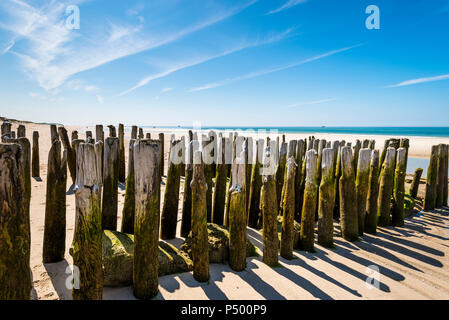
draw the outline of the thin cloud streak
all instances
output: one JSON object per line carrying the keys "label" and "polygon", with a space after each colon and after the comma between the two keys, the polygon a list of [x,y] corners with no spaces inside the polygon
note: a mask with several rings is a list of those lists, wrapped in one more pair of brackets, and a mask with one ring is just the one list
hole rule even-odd
{"label": "thin cloud streak", "polygon": [[306,2],[306,0],[289,0],[283,5],[277,9],[270,11],[265,15],[268,15],[280,12],[295,6],[300,4]]}
{"label": "thin cloud streak", "polygon": [[413,79],[409,80],[396,84],[388,86],[386,87],[389,88],[400,87],[418,84],[423,83],[438,81],[449,79],[449,74],[445,74],[445,75],[436,76],[432,77],[428,77]]}
{"label": "thin cloud streak", "polygon": [[353,46],[347,47],[341,49],[335,50],[313,57],[297,62],[287,65],[270,69],[258,71],[244,75],[233,78],[229,78],[218,82],[207,84],[203,86],[197,87],[192,88],[187,90],[189,92],[193,92],[205,90],[220,87],[230,83],[249,79],[264,75],[270,74],[276,72],[288,69],[308,63],[331,56],[341,52],[347,51],[353,48],[359,47],[364,44],[358,44]]}
{"label": "thin cloud streak", "polygon": [[277,42],[292,36],[292,31],[296,29],[292,27],[283,32],[270,37],[268,39],[261,41],[257,41],[238,46],[221,53],[203,58],[198,59],[192,62],[184,62],[177,65],[171,67],[166,70],[159,73],[148,76],[139,81],[136,85],[127,90],[120,93],[119,96],[123,96],[129,94],[137,89],[146,85],[152,81],[158,79],[165,77],[175,72],[191,67],[216,59],[250,48]]}
{"label": "thin cloud streak", "polygon": [[330,102],[338,100],[335,98],[328,98],[330,99],[325,99],[313,101],[305,102],[290,105],[287,107],[299,107],[303,106],[312,105],[321,104]]}

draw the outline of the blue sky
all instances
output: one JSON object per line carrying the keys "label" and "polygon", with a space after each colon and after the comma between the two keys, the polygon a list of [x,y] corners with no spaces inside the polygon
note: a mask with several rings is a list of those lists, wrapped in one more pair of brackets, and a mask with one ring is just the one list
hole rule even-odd
{"label": "blue sky", "polygon": [[[190,126],[198,121],[209,126],[443,126],[449,125],[449,1],[361,0],[336,1],[326,0],[243,0],[235,1],[215,0],[126,0],[0,0],[0,115],[13,118],[70,124],[118,123],[161,126],[182,125]],[[368,30],[365,25],[368,15],[365,10],[368,5],[377,5],[380,11],[380,29]],[[80,11],[80,30],[66,28],[66,7],[76,4]]]}

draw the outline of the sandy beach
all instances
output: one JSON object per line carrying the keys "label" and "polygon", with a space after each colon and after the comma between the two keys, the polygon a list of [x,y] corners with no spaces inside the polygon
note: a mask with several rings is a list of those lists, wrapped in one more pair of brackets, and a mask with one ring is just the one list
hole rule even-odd
{"label": "sandy beach", "polygon": [[[234,272],[226,265],[214,264],[210,266],[211,278],[209,284],[201,284],[193,279],[192,272],[160,277],[159,282],[160,291],[156,299],[392,299],[449,299],[449,208],[428,212],[418,213],[419,207],[412,216],[406,219],[404,227],[396,228],[391,227],[381,228],[376,236],[366,235],[359,241],[352,243],[343,240],[338,234],[338,225],[335,229],[335,249],[331,250],[315,245],[317,252],[313,254],[295,250],[295,259],[288,261],[280,257],[280,267],[271,268],[262,263],[261,250],[261,234],[256,230],[248,228],[247,233],[249,240],[258,247],[260,257],[247,258],[247,269],[242,272]],[[50,144],[50,129],[48,125],[25,123],[27,137],[32,142],[32,131],[40,131],[40,170],[42,181],[32,180],[31,217],[31,234],[32,238],[31,263],[33,287],[32,298],[42,300],[71,299],[71,291],[64,286],[70,274],[68,267],[72,264],[72,259],[68,252],[73,238],[75,214],[75,197],[73,193],[67,194],[67,228],[65,261],[53,264],[42,264],[42,246],[44,225],[47,161]],[[432,144],[443,143],[449,144],[449,138],[417,137],[410,137],[409,156],[427,158]],[[376,139],[376,148],[382,148],[384,139],[391,137],[378,136],[315,134],[317,138],[352,141],[356,139]],[[131,287],[113,288],[104,288],[103,299],[134,299]],[[378,266],[380,273],[378,289],[368,285],[365,280],[371,273],[370,266]],[[121,226],[121,214],[124,198],[124,190],[119,188],[118,226]],[[67,126],[67,131],[78,130],[80,138],[84,138],[85,131],[94,128]],[[286,134],[287,140],[303,138],[308,135]],[[170,243],[180,245],[184,239],[179,237]],[[169,130],[164,130],[167,147],[169,140]],[[145,132],[160,133],[160,129],[146,129]],[[182,135],[182,130],[171,130],[178,136]],[[127,134],[125,144],[126,156],[129,137]],[[71,180],[69,176],[67,190],[71,188]],[[17,129],[17,123],[13,123],[13,130]],[[181,188],[180,200],[184,194]],[[420,193],[424,192],[422,183]]]}

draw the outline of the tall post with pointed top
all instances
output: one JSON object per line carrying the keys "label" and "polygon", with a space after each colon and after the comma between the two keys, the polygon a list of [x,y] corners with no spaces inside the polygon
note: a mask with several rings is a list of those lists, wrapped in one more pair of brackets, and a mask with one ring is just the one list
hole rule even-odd
{"label": "tall post with pointed top", "polygon": [[128,168],[128,175],[126,181],[126,187],[124,204],[122,214],[122,219],[121,232],[130,234],[134,234],[135,198],[135,184],[134,161],[134,146],[136,142],[136,139],[131,139],[129,145]]}
{"label": "tall post with pointed top", "polygon": [[281,200],[282,190],[284,182],[285,171],[287,155],[287,147],[288,147],[287,143],[283,142],[280,147],[279,157],[277,170],[276,171],[276,191],[277,199],[279,202],[278,207],[281,208],[282,204],[281,205]]}
{"label": "tall post with pointed top", "polygon": [[109,230],[116,231],[117,227],[118,193],[119,152],[119,139],[115,137],[109,137],[105,139],[104,152],[103,179],[103,190],[102,213],[102,226],[103,230]]}
{"label": "tall post with pointed top", "polygon": [[27,204],[24,171],[24,155],[19,144],[0,144],[0,175],[1,179],[0,190],[0,300],[29,300],[31,291],[30,264],[30,250],[29,223],[27,215]]}
{"label": "tall post with pointed top", "polygon": [[379,226],[386,226],[390,225],[390,215],[391,197],[393,189],[394,179],[395,162],[396,150],[392,147],[388,147],[385,158],[380,175],[379,195],[378,202],[378,214],[377,214]]}
{"label": "tall post with pointed top", "polygon": [[303,161],[306,149],[305,140],[297,140],[295,159],[296,163],[295,184],[295,220],[300,221],[302,207],[303,197],[303,189],[301,188],[302,184],[303,176]]}
{"label": "tall post with pointed top", "polygon": [[339,184],[340,206],[340,217],[342,237],[348,241],[356,241],[358,238],[358,220],[356,194],[355,177],[353,166],[353,159],[351,147],[343,147],[341,150],[341,168],[342,172]]}
{"label": "tall post with pointed top", "polygon": [[356,196],[357,206],[358,222],[359,236],[362,236],[364,232],[365,226],[366,211],[368,191],[369,187],[370,161],[372,151],[368,148],[364,148],[359,151],[358,164],[357,163],[356,185]]}
{"label": "tall post with pointed top", "polygon": [[376,234],[377,224],[377,212],[379,188],[379,150],[372,150],[371,157],[369,177],[369,183],[367,201],[367,211],[365,219],[365,223],[364,227],[366,232],[372,234]]}
{"label": "tall post with pointed top", "polygon": [[190,185],[193,177],[193,144],[194,144],[192,131],[189,131],[189,141],[186,147],[186,167],[184,185],[184,193],[182,211],[181,236],[186,238],[191,230],[191,224],[192,202],[192,193]]}
{"label": "tall post with pointed top", "polygon": [[96,158],[95,145],[81,142],[77,154],[77,174],[75,194],[76,210],[75,230],[73,239],[72,248],[73,264],[78,268],[73,271],[80,273],[74,275],[79,276],[79,289],[75,285],[72,291],[72,296],[74,300],[101,300],[103,288],[102,249],[102,239],[103,235],[101,223],[102,219],[101,214],[101,199],[98,162]]}
{"label": "tall post with pointed top", "polygon": [[[243,144],[237,143],[237,155],[232,166],[232,185],[229,191],[230,198],[229,219],[229,266],[235,271],[241,271],[245,269],[246,265],[246,182],[246,165],[245,160],[247,156],[245,148],[242,148]],[[244,142],[242,137],[241,141]]]}
{"label": "tall post with pointed top", "polygon": [[58,127],[58,132],[60,139],[67,154],[67,163],[68,167],[73,183],[75,183],[76,179],[76,153],[74,149],[72,147],[70,140],[69,141],[67,130],[63,127]]}
{"label": "tall post with pointed top", "polygon": [[40,166],[39,147],[39,132],[34,130],[33,135],[32,155],[32,171],[31,175],[35,178],[39,178],[40,176]]}
{"label": "tall post with pointed top", "polygon": [[430,161],[428,166],[426,184],[424,206],[424,210],[431,210],[435,209],[436,201],[437,180],[438,176],[437,174],[438,164],[438,145],[434,145],[431,149]]}
{"label": "tall post with pointed top", "polygon": [[265,150],[263,162],[263,172],[261,196],[261,209],[263,217],[263,262],[270,266],[276,266],[278,263],[279,240],[277,228],[278,204],[276,190],[276,182],[274,172],[275,159],[272,151],[276,146],[276,141],[270,141],[270,145]]}
{"label": "tall post with pointed top", "polygon": [[206,195],[206,190],[208,187],[206,183],[206,179],[204,173],[204,165],[202,161],[202,156],[201,151],[196,151],[194,156],[193,177],[191,182],[192,198],[192,247],[193,269],[193,275],[196,280],[200,282],[207,282],[209,279],[209,248],[208,241],[207,218]]}
{"label": "tall post with pointed top", "polygon": [[284,187],[283,210],[282,230],[281,239],[281,246],[280,253],[282,257],[289,260],[293,258],[294,232],[295,199],[295,177],[296,165],[294,156],[293,155],[288,158],[286,166],[286,174]]}
{"label": "tall post with pointed top", "polygon": [[334,150],[330,148],[327,148],[322,151],[322,173],[321,182],[319,188],[318,220],[318,242],[321,246],[332,248],[333,246],[333,214],[335,195],[335,185],[334,181],[335,177],[335,164]]}
{"label": "tall post with pointed top", "polygon": [[50,127],[50,133],[51,143],[53,144],[54,141],[59,140],[58,129],[57,131],[57,126],[53,124],[51,124]]}
{"label": "tall post with pointed top", "polygon": [[357,139],[355,144],[353,148],[353,165],[355,177],[357,175],[359,151],[361,150],[362,146],[361,141]]}
{"label": "tall post with pointed top", "polygon": [[158,137],[161,144],[160,162],[160,174],[161,178],[162,178],[164,174],[165,158],[165,149],[164,144],[165,146],[165,140],[164,133],[159,133]]}
{"label": "tall post with pointed top", "polygon": [[402,147],[397,150],[396,163],[395,175],[394,179],[393,200],[392,218],[392,222],[393,226],[404,226],[404,199],[405,187],[406,165],[407,149]]}
{"label": "tall post with pointed top", "polygon": [[158,253],[160,202],[160,163],[161,143],[157,140],[138,140],[134,147],[135,178],[136,200],[136,206],[134,232],[134,249],[133,272],[133,290],[135,298],[144,299],[152,299],[158,292]]}
{"label": "tall post with pointed top", "polygon": [[218,139],[217,160],[216,172],[215,187],[213,192],[212,211],[212,222],[219,225],[223,225],[224,219],[224,215],[226,192],[226,188],[228,171],[228,167],[225,162],[226,150],[226,146],[229,151],[230,145],[229,138],[222,137]]}
{"label": "tall post with pointed top", "polygon": [[46,197],[45,218],[43,249],[43,263],[55,263],[63,260],[65,252],[66,224],[66,196],[67,174],[67,154],[66,150],[61,158],[61,141],[55,140],[49,152],[48,160]]}
{"label": "tall post with pointed top", "polygon": [[165,240],[176,238],[176,232],[179,198],[180,176],[180,168],[182,163],[181,154],[181,140],[171,140],[170,143],[169,159],[168,164],[167,178],[166,182],[161,220],[161,238]]}

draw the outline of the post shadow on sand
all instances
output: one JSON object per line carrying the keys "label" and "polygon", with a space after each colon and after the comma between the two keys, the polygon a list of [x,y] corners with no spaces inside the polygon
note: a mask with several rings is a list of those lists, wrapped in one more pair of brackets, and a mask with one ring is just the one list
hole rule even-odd
{"label": "post shadow on sand", "polygon": [[71,289],[67,288],[66,282],[71,273],[66,273],[67,269],[69,265],[65,259],[59,262],[55,263],[42,264],[47,272],[51,280],[53,286],[60,300],[66,300],[71,299],[72,291]]}

